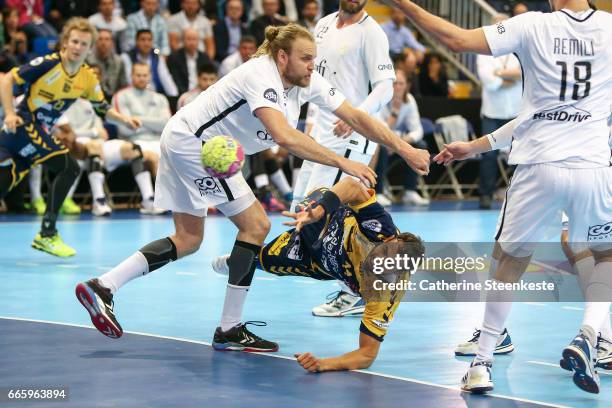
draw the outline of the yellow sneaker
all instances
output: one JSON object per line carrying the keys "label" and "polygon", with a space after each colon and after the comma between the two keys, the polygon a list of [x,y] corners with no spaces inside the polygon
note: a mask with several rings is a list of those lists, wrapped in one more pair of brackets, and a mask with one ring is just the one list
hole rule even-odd
{"label": "yellow sneaker", "polygon": [[62,205],[60,209],[61,214],[72,215],[77,215],[81,213],[81,209],[79,205],[77,205],[71,197],[67,197],[69,198],[66,198]]}
{"label": "yellow sneaker", "polygon": [[31,245],[35,249],[45,252],[55,256],[62,257],[70,257],[76,255],[76,250],[70,247],[64,243],[58,233],[51,237],[42,237],[39,232],[35,237]]}
{"label": "yellow sneaker", "polygon": [[46,210],[46,205],[45,200],[41,197],[40,197],[31,202],[34,212],[38,215],[44,215],[44,214]]}

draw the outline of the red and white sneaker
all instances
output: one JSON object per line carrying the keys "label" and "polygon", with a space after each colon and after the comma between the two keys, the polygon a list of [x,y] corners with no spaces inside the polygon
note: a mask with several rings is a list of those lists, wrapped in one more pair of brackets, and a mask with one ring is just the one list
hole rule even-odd
{"label": "red and white sneaker", "polygon": [[101,333],[108,337],[116,339],[122,336],[123,331],[114,314],[113,309],[113,296],[109,289],[105,288],[99,283],[98,279],[93,279],[78,284],[75,289],[76,297],[89,313],[93,324]]}
{"label": "red and white sneaker", "polygon": [[271,212],[279,212],[286,211],[287,208],[282,202],[275,198],[271,192],[267,192],[262,199],[261,203],[265,210]]}

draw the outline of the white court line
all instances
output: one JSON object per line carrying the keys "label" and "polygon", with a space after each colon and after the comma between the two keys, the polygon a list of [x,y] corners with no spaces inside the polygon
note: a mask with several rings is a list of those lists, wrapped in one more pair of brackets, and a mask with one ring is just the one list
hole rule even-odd
{"label": "white court line", "polygon": [[584,309],[585,308],[570,306],[562,306],[563,309],[568,310],[583,311]]}
{"label": "white court line", "polygon": [[[418,380],[412,378],[390,375],[371,371],[361,370],[351,370],[353,371],[369,375],[392,379],[440,388],[461,392],[464,392],[457,386],[451,386],[439,384]],[[0,319],[49,324],[90,329],[91,330],[98,330],[93,327],[86,325],[59,322],[33,319],[20,318],[0,316]],[[128,331],[124,331],[124,333],[156,338],[171,340],[188,343],[208,346],[212,347],[211,343],[175,337],[158,335],[148,333]],[[516,397],[497,394],[486,394],[487,396],[529,403],[536,404],[547,407],[562,408],[570,408],[566,406],[548,403],[540,401],[527,399]],[[253,355],[265,356],[295,361],[296,359],[292,357],[279,355],[270,353],[249,353]]]}
{"label": "white court line", "polygon": [[544,303],[532,302],[524,302],[524,304],[533,306],[537,306],[544,307],[548,305]]}
{"label": "white court line", "polygon": [[[562,370],[559,365],[560,364],[554,364],[546,362],[536,361],[527,361],[527,363],[545,366],[553,367]],[[612,376],[612,373],[609,373],[602,370],[597,370],[598,374],[601,375]]]}

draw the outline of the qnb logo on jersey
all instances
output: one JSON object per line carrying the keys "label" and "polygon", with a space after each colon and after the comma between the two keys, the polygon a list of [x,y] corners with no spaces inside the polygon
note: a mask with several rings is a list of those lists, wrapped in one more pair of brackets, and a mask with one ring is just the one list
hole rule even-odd
{"label": "qnb logo on jersey", "polygon": [[269,88],[264,91],[264,98],[274,103],[277,103],[278,99],[278,96],[276,91],[272,88]]}
{"label": "qnb logo on jersey", "polygon": [[612,221],[602,225],[598,225],[590,226],[588,232],[588,236],[587,241],[594,241],[608,239],[612,237]]}
{"label": "qnb logo on jersey", "polygon": [[572,105],[567,105],[561,107],[547,110],[537,113],[533,114],[533,120],[545,120],[552,121],[565,122],[580,123],[588,120],[592,117],[591,113],[585,110],[577,108]]}
{"label": "qnb logo on jersey", "polygon": [[387,70],[393,70],[394,68],[393,64],[380,64],[377,66],[378,70],[382,71]]}
{"label": "qnb logo on jersey", "polygon": [[193,180],[198,189],[201,196],[203,197],[211,194],[220,193],[221,190],[215,179],[212,177],[208,176],[206,177]]}

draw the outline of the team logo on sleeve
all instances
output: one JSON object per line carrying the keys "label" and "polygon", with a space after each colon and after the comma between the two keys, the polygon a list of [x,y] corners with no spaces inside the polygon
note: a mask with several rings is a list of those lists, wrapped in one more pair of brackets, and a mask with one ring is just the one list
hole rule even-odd
{"label": "team logo on sleeve", "polygon": [[264,91],[264,98],[274,103],[277,103],[278,99],[278,96],[276,91],[272,88],[269,88]]}
{"label": "team logo on sleeve", "polygon": [[373,219],[372,220],[368,220],[361,223],[361,226],[366,229],[369,230],[379,233],[382,231],[382,225],[380,221]]}
{"label": "team logo on sleeve", "polygon": [[592,241],[608,239],[612,237],[612,222],[610,222],[602,225],[598,225],[590,226],[588,232],[588,236],[587,241]]}
{"label": "team logo on sleeve", "polygon": [[44,60],[44,57],[38,57],[29,62],[31,66],[37,66],[41,64]]}
{"label": "team logo on sleeve", "polygon": [[503,22],[499,22],[498,24],[497,22],[497,31],[500,35],[504,34],[506,30],[503,24]]}

